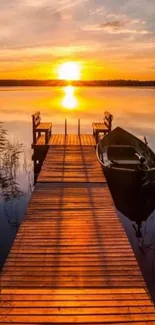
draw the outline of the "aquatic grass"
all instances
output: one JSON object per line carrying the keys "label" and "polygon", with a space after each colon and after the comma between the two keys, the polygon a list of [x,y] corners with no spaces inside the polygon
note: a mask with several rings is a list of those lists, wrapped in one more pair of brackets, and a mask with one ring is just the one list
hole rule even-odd
{"label": "aquatic grass", "polygon": [[8,132],[4,129],[2,121],[0,122],[0,198],[4,204],[4,212],[7,218],[9,223],[11,223],[16,226],[19,224],[18,219],[17,209],[14,209],[14,202],[22,197],[25,193],[21,190],[20,185],[18,181],[18,172],[20,168],[20,157],[23,152],[23,145],[17,142],[12,144],[8,139]]}
{"label": "aquatic grass", "polygon": [[19,158],[20,160],[20,155],[23,151],[23,147],[22,144],[18,143],[13,144],[8,140],[8,136],[7,132],[3,127],[2,121],[0,124],[0,178],[0,194],[6,202],[7,201],[11,200],[14,198],[20,198],[20,196],[24,194],[21,190],[17,180],[17,172],[19,169],[20,165]]}

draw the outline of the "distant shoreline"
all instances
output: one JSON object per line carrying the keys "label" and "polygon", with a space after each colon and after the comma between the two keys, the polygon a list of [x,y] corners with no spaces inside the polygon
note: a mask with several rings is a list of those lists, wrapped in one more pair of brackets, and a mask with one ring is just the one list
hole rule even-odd
{"label": "distant shoreline", "polygon": [[18,80],[8,79],[6,80],[0,80],[0,87],[49,87],[70,86],[68,85],[79,87],[155,87],[155,81],[149,81],[129,80],[94,80],[74,81],[56,80]]}

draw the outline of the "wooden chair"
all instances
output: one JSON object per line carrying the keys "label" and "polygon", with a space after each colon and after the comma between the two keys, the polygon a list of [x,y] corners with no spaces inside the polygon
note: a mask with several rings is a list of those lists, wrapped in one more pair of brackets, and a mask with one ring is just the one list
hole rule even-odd
{"label": "wooden chair", "polygon": [[41,135],[41,133],[44,133],[45,135],[45,144],[48,144],[49,139],[50,139],[52,127],[52,123],[41,123],[41,121],[40,112],[36,112],[36,113],[32,115],[33,131],[33,144],[36,144],[37,140]]}
{"label": "wooden chair", "polygon": [[105,112],[104,115],[104,122],[102,123],[98,122],[94,123],[92,123],[93,131],[93,136],[95,137],[96,143],[98,142],[98,138],[100,133],[103,133],[104,135],[110,132],[112,128],[112,125],[113,115],[108,112]]}

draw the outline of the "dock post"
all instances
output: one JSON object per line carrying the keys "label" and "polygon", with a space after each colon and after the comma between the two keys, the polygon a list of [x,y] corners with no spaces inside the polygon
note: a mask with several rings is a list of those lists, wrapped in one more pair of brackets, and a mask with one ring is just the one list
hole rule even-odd
{"label": "dock post", "polygon": [[65,138],[67,135],[67,119],[65,119]]}
{"label": "dock post", "polygon": [[78,136],[80,136],[80,119],[78,119]]}
{"label": "dock post", "polygon": [[33,144],[36,144],[36,139],[37,141],[36,137],[35,126],[35,122],[34,115],[32,115],[32,126],[33,140]]}

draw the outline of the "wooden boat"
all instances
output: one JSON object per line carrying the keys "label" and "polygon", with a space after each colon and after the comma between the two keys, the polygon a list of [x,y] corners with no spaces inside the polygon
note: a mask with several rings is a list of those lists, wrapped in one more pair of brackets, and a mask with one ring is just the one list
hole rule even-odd
{"label": "wooden boat", "polygon": [[147,141],[144,142],[139,139],[125,130],[119,127],[118,127],[109,133],[98,143],[97,148],[97,155],[99,160],[102,165],[109,184],[112,183],[120,184],[121,186],[126,185],[131,186],[132,190],[143,189],[150,184],[155,185],[155,155],[152,150],[148,146]]}

